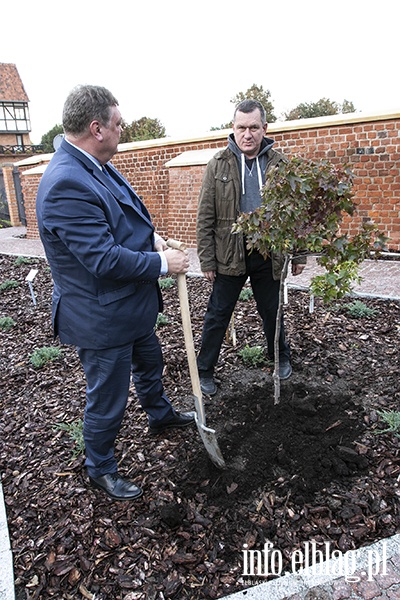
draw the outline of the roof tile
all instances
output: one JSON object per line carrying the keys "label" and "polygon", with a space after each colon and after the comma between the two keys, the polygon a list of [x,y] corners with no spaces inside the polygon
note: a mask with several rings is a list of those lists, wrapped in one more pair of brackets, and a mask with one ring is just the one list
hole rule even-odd
{"label": "roof tile", "polygon": [[0,101],[19,102],[29,102],[29,99],[26,93],[22,82],[15,64],[7,63],[0,63]]}

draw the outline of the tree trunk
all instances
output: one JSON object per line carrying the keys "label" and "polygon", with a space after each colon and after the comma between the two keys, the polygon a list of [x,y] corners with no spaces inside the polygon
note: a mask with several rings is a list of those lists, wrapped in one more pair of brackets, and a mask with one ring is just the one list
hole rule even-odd
{"label": "tree trunk", "polygon": [[280,388],[279,365],[279,341],[281,325],[281,319],[283,311],[284,297],[284,285],[288,272],[288,268],[292,255],[288,254],[285,257],[283,268],[281,273],[280,284],[278,308],[276,318],[276,325],[274,343],[274,371],[273,375],[274,387],[274,403],[275,405],[279,404],[280,398]]}

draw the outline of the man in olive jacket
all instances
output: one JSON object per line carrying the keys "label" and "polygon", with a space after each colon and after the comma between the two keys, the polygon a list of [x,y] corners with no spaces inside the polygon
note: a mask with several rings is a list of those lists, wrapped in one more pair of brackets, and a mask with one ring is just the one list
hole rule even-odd
{"label": "man in olive jacket", "polygon": [[[259,101],[245,100],[236,107],[233,124],[233,132],[228,139],[228,147],[215,155],[207,165],[199,200],[197,220],[197,245],[201,269],[206,279],[212,283],[213,287],[205,316],[198,362],[201,387],[204,394],[213,395],[218,391],[213,376],[225,333],[241,290],[249,277],[259,313],[262,319],[269,357],[274,359],[274,341],[279,295],[280,277],[283,264],[283,256],[273,254],[265,260],[258,251],[247,252],[243,235],[232,234],[232,226],[241,212],[251,212],[261,205],[260,191],[265,182],[265,174],[284,158],[281,154],[272,149],[274,141],[264,136],[267,130],[265,111]],[[282,317],[279,343],[280,365],[279,374],[281,379],[288,379],[292,372],[289,346],[286,341]],[[300,257],[292,260],[292,273],[297,276],[304,268],[305,259]]]}

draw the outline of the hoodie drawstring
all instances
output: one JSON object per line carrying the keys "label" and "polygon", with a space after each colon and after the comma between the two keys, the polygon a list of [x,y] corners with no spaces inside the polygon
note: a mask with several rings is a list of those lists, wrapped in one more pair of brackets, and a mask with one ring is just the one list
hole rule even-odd
{"label": "hoodie drawstring", "polygon": [[242,195],[245,195],[245,158],[243,152],[241,155],[241,169],[242,191]]}
{"label": "hoodie drawstring", "polygon": [[263,186],[261,170],[259,162],[258,155],[256,158],[257,170],[260,193]]}
{"label": "hoodie drawstring", "polygon": [[[245,156],[242,152],[241,157],[241,170],[242,190],[242,195],[245,195]],[[260,192],[263,186],[262,175],[258,157],[257,155],[256,159],[257,173]]]}

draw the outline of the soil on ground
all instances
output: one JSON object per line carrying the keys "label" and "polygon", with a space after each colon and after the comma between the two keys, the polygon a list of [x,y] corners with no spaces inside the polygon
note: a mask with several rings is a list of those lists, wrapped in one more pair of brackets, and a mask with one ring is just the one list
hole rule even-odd
{"label": "soil on ground", "polygon": [[[0,467],[13,555],[17,600],[74,599],[109,600],[216,599],[291,570],[291,559],[296,549],[304,553],[307,541],[331,552],[356,549],[400,531],[400,436],[388,430],[384,415],[396,415],[400,400],[399,370],[400,304],[393,300],[361,299],[365,308],[355,316],[350,312],[355,299],[350,296],[328,307],[316,300],[314,312],[309,312],[310,298],[304,291],[289,290],[285,314],[286,333],[292,349],[293,376],[281,384],[280,402],[274,403],[273,365],[267,362],[259,367],[246,367],[238,353],[247,346],[265,346],[254,299],[238,302],[234,316],[236,346],[229,335],[224,343],[217,370],[218,392],[213,398],[204,397],[208,426],[214,430],[227,467],[221,470],[212,463],[195,426],[155,437],[148,434],[146,415],[140,410],[133,386],[116,448],[120,471],[143,488],[143,497],[135,502],[116,502],[89,487],[79,443],[85,398],[85,379],[74,349],[54,341],[51,325],[51,275],[45,260],[1,256],[0,318],[13,318],[14,325],[0,329],[1,405]],[[165,359],[164,385],[176,409],[193,411],[193,399],[182,330],[176,280],[169,289],[164,289],[164,323],[157,328]],[[187,278],[195,347],[199,347],[203,317],[211,287],[202,278]],[[243,576],[249,550],[262,551],[268,542],[276,552],[255,565],[255,576]],[[32,363],[32,355],[47,346],[61,351],[59,355],[39,368]],[[25,278],[31,269],[38,269],[32,293]]]}

